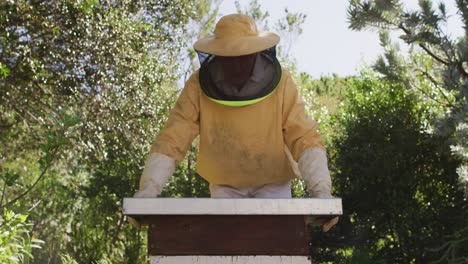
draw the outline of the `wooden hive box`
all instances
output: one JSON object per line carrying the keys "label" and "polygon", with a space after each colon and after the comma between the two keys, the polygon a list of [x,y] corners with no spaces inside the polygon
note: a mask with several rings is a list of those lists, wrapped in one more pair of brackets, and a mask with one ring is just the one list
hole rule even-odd
{"label": "wooden hive box", "polygon": [[309,263],[310,247],[313,242],[311,237],[310,227],[316,217],[324,217],[331,218],[342,214],[342,206],[340,198],[324,199],[311,198],[275,199],[251,198],[234,199],[228,198],[124,198],[124,214],[137,220],[140,224],[148,225],[148,250],[152,263],[168,264],[173,263],[181,264],[188,263],[215,263],[219,264],[230,263]]}

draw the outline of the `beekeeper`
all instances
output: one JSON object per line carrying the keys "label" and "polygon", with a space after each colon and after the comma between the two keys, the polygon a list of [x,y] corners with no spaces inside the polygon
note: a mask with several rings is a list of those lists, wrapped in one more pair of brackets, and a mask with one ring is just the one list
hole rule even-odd
{"label": "beekeeper", "polygon": [[[140,188],[135,197],[157,197],[162,191],[169,178],[174,172],[176,165],[184,158],[189,147],[196,136],[200,135],[197,173],[209,182],[211,197],[238,198],[248,197],[263,198],[291,198],[291,180],[297,177],[292,167],[297,163],[300,174],[306,182],[309,193],[314,197],[331,198],[331,180],[327,164],[326,152],[322,138],[317,129],[317,123],[306,115],[303,101],[289,72],[281,66],[276,57],[275,48],[281,38],[273,32],[258,32],[254,19],[245,15],[233,14],[222,17],[216,25],[214,35],[199,39],[193,46],[198,53],[201,65],[200,69],[191,75],[170,114],[166,125],[154,141],[140,181]],[[339,219],[335,218],[322,223],[324,231],[328,231]]]}

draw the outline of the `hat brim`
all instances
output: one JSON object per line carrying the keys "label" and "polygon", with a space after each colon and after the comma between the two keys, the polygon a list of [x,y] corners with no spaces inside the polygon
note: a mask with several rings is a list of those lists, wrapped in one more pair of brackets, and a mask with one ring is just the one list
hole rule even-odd
{"label": "hat brim", "polygon": [[270,32],[259,32],[259,34],[255,36],[250,36],[235,38],[230,38],[216,39],[215,36],[210,36],[199,39],[194,45],[195,50],[214,55],[219,56],[227,56],[225,57],[240,56],[250,54],[258,52],[265,50],[274,46],[279,42],[280,38],[277,34]]}

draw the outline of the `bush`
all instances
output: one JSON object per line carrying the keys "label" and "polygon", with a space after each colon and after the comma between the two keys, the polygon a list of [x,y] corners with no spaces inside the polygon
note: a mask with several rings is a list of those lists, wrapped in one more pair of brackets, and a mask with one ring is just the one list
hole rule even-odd
{"label": "bush", "polygon": [[345,107],[334,118],[334,123],[340,124],[341,132],[336,134],[333,140],[334,155],[331,166],[334,176],[334,185],[339,196],[343,198],[344,213],[343,222],[350,221],[354,227],[348,236],[353,238],[354,247],[361,252],[368,252],[373,259],[383,259],[391,263],[427,263],[438,258],[437,252],[430,251],[440,245],[440,238],[453,233],[464,224],[463,206],[464,202],[462,191],[457,187],[457,171],[460,161],[451,154],[447,138],[428,133],[425,117],[428,109],[406,90],[401,84],[380,79],[368,72],[364,72],[350,81],[345,98]]}

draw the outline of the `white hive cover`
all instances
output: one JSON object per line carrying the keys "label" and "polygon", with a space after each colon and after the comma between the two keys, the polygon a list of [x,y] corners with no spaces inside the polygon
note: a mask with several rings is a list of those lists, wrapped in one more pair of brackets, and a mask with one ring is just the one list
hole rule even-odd
{"label": "white hive cover", "polygon": [[340,198],[321,199],[317,198],[292,198],[288,199],[280,198],[276,199],[254,198],[239,198],[235,199],[229,198],[124,198],[123,209],[125,215],[342,215],[342,202]]}

